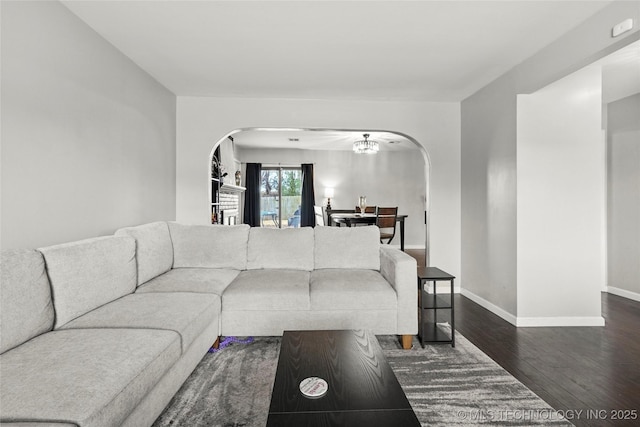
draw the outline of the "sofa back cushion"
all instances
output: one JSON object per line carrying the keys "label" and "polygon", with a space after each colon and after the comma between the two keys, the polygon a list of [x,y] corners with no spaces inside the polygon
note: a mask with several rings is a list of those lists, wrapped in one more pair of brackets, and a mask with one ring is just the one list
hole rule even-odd
{"label": "sofa back cushion", "polygon": [[54,312],[49,281],[46,273],[44,260],[40,252],[33,250],[8,250],[1,253],[0,277],[0,354],[23,343],[32,338],[52,329],[54,321]]}
{"label": "sofa back cushion", "polygon": [[55,311],[55,329],[96,308],[123,296],[134,292],[137,282],[135,251],[135,240],[128,236],[110,236],[89,239],[40,249],[44,256],[51,286]]}
{"label": "sofa back cushion", "polygon": [[115,236],[125,235],[133,237],[136,241],[137,284],[139,286],[156,277],[170,270],[173,264],[173,247],[168,226],[166,222],[155,222],[133,227],[122,228],[116,231]]}
{"label": "sofa back cushion", "polygon": [[287,269],[312,271],[314,267],[314,235],[313,228],[307,227],[299,228],[277,229],[255,227],[250,229],[249,236],[247,266],[247,270],[260,269]]}
{"label": "sofa back cushion", "polygon": [[187,225],[170,222],[169,227],[173,244],[174,258],[173,268],[230,268],[240,270],[246,269],[247,261],[247,245],[250,226],[246,225],[227,226],[223,225]]}
{"label": "sofa back cushion", "polygon": [[365,269],[380,270],[380,232],[377,226],[362,226],[360,227],[315,227],[315,269],[336,268]]}

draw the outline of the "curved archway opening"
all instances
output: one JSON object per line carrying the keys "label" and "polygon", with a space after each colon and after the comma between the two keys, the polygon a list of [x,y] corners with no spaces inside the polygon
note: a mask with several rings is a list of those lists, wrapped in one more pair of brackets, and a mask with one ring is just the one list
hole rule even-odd
{"label": "curved archway opening", "polygon": [[[359,195],[366,195],[368,203],[380,206],[399,206],[398,213],[406,215],[406,249],[425,249],[425,264],[429,265],[430,249],[430,158],[426,148],[410,135],[395,131],[362,129],[295,128],[270,128],[254,127],[236,129],[228,133],[213,144],[209,156],[209,176],[211,176],[217,160],[227,174],[224,187],[234,189],[236,171],[240,171],[241,179],[239,192],[243,191],[246,163],[260,163],[270,168],[299,167],[301,163],[313,163],[315,170],[314,184],[317,204],[327,205],[327,189],[332,189],[331,205],[333,209],[354,209]],[[363,138],[364,133],[371,134],[370,139],[380,142],[380,152],[372,155],[354,153],[352,149],[353,142]],[[212,211],[216,210],[216,193],[209,182]],[[242,217],[242,197],[240,197],[238,218]],[[391,243],[399,246],[399,235]]]}

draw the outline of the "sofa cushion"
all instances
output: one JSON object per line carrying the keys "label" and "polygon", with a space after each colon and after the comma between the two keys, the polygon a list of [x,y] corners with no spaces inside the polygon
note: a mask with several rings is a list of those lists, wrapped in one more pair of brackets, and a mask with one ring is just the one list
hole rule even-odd
{"label": "sofa cushion", "polygon": [[310,301],[312,310],[352,310],[385,309],[395,310],[397,306],[397,297],[395,291],[379,272],[371,270],[341,269],[325,269],[312,272],[310,280]]}
{"label": "sofa cushion", "polygon": [[133,237],[136,241],[137,283],[138,286],[171,269],[173,264],[173,248],[168,226],[166,222],[156,222],[133,227],[122,228],[116,231],[115,235],[127,235]]}
{"label": "sofa cushion", "polygon": [[172,331],[143,329],[75,329],[55,331],[41,335],[20,346],[0,355],[0,394],[2,398],[2,421],[52,422],[63,421],[81,426],[119,426],[142,399],[177,360],[181,352],[179,335]]}
{"label": "sofa cushion", "polygon": [[309,310],[309,271],[293,270],[272,269],[274,270],[249,270],[241,272],[225,291],[222,297],[223,310]]}
{"label": "sofa cushion", "polygon": [[174,268],[190,267],[201,268],[228,268],[240,270],[246,269],[248,235],[250,226],[246,225],[229,226],[221,225],[187,225],[171,222],[169,226],[174,252]]}
{"label": "sofa cushion", "polygon": [[314,235],[313,228],[309,227],[281,229],[276,229],[253,227],[249,233],[247,264],[247,269],[290,269],[311,271],[314,267],[313,251],[314,247]]}
{"label": "sofa cushion", "polygon": [[182,352],[184,353],[200,333],[209,325],[214,322],[218,322],[221,307],[220,298],[217,294],[175,293],[137,293],[128,295],[94,310],[64,325],[61,329],[96,328],[142,328],[171,330],[177,332],[181,338]]}
{"label": "sofa cushion", "polygon": [[364,226],[360,227],[315,227],[315,269],[336,268],[365,269],[380,270],[380,254],[379,250],[380,244],[379,229],[375,226]]}
{"label": "sofa cushion", "polygon": [[40,252],[33,250],[8,250],[1,253],[0,301],[0,354],[32,338],[52,329],[54,322],[54,312],[49,281],[46,273],[44,260]]}
{"label": "sofa cushion", "polygon": [[55,312],[55,329],[87,312],[127,294],[133,293],[136,287],[137,280],[135,254],[135,240],[127,236],[109,236],[84,240],[40,249],[44,256],[51,285]]}
{"label": "sofa cushion", "polygon": [[231,269],[193,268],[175,268],[137,288],[137,293],[158,292],[186,292],[209,293],[221,295],[227,287],[237,276],[240,272],[239,270]]}

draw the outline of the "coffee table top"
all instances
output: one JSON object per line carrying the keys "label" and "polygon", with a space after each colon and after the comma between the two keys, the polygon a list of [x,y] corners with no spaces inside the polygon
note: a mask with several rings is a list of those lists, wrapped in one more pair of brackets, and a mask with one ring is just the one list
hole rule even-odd
{"label": "coffee table top", "polygon": [[[420,425],[409,403],[383,353],[374,335],[367,331],[338,330],[334,331],[286,331],[283,337],[269,413],[268,425],[299,425],[303,419],[305,425],[402,425],[407,426]],[[316,376],[326,380],[329,387],[325,396],[315,399],[309,399],[300,393],[299,384],[303,379]]]}

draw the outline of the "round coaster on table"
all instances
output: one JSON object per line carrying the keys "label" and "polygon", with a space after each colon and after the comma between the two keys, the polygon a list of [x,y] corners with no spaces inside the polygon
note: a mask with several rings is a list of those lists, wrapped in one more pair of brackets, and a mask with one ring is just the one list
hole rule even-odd
{"label": "round coaster on table", "polygon": [[319,398],[323,396],[327,393],[328,389],[328,385],[326,381],[318,377],[310,377],[305,379],[301,382],[299,386],[300,390],[305,397],[312,398]]}

